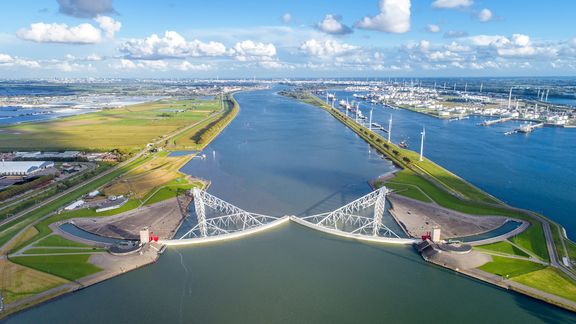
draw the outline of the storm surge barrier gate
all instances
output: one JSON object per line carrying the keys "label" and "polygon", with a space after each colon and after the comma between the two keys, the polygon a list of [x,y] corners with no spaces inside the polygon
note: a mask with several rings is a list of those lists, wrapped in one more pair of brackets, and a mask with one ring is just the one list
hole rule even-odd
{"label": "storm surge barrier gate", "polygon": [[349,238],[366,241],[400,244],[411,244],[418,241],[414,239],[402,238],[384,224],[383,219],[386,208],[386,196],[389,190],[383,187],[331,212],[303,217],[289,216],[277,217],[248,212],[197,188],[191,189],[194,200],[194,207],[197,223],[183,235],[176,239],[160,241],[167,245],[186,245],[231,239],[249,235],[275,227],[290,221],[323,232]]}

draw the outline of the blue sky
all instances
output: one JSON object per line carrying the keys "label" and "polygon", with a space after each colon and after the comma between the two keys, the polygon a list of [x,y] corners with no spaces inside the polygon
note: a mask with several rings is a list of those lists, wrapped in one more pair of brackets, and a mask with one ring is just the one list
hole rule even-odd
{"label": "blue sky", "polygon": [[338,1],[331,0],[251,1],[67,0],[6,1],[0,14],[0,78],[58,77],[303,77],[478,76],[572,76],[576,70],[576,25],[572,16],[576,10],[576,1],[550,0],[545,2],[520,0],[386,0]]}

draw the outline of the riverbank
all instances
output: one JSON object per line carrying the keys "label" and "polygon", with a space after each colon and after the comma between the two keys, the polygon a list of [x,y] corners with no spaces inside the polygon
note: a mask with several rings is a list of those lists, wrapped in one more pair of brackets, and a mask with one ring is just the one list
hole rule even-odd
{"label": "riverbank", "polygon": [[398,193],[420,200],[432,200],[443,207],[466,213],[477,215],[495,215],[522,219],[530,222],[531,226],[523,232],[510,239],[543,260],[550,261],[551,267],[559,271],[554,279],[550,278],[545,280],[565,280],[559,277],[568,277],[567,284],[576,286],[575,276],[571,269],[562,265],[559,261],[555,240],[559,243],[565,238],[559,238],[549,227],[558,225],[541,216],[535,217],[533,213],[508,206],[499,200],[475,187],[457,176],[426,159],[419,161],[418,153],[401,148],[387,141],[381,136],[366,128],[336,109],[331,107],[315,96],[306,92],[285,92],[284,95],[323,109],[336,118],[403,170],[392,180],[378,185],[385,185],[393,189],[405,189]]}

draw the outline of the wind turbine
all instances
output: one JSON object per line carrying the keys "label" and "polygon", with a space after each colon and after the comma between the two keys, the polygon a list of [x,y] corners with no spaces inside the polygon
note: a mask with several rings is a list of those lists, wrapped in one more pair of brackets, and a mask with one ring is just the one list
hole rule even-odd
{"label": "wind turbine", "polygon": [[388,143],[391,143],[391,139],[392,127],[392,115],[390,115],[388,129]]}
{"label": "wind turbine", "polygon": [[373,108],[370,109],[369,118],[369,130],[372,131],[372,122]]}
{"label": "wind turbine", "polygon": [[425,135],[425,128],[423,127],[421,134],[421,139],[420,156],[419,161],[422,162],[423,160],[424,145]]}

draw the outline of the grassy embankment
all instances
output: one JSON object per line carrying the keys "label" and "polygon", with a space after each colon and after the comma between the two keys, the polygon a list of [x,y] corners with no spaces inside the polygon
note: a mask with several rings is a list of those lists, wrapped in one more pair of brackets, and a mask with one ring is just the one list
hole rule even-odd
{"label": "grassy embankment", "polygon": [[482,251],[495,252],[501,254],[506,254],[516,256],[524,257],[528,258],[530,256],[520,249],[506,241],[502,241],[494,243],[475,247],[475,249]]}
{"label": "grassy embankment", "polygon": [[[312,95],[299,93],[293,97],[310,104],[325,109],[401,168],[400,172],[396,173],[395,177],[383,183],[376,183],[376,185],[385,185],[408,197],[428,202],[431,200],[441,206],[473,215],[497,215],[521,219],[529,221],[531,225],[527,230],[512,238],[511,241],[545,261],[549,261],[549,256],[542,224],[527,212],[523,212],[509,207],[492,196],[475,187],[464,180],[426,159],[419,161],[419,155],[415,152],[400,148],[392,143],[388,143],[383,137],[358,124],[341,112],[331,107],[318,98]],[[509,275],[522,274],[517,280],[537,289],[563,297],[576,290],[576,283],[558,270],[550,267],[546,268],[540,264],[534,262],[500,257],[494,257],[494,261],[485,265],[484,270],[495,274],[504,273]],[[550,280],[550,286],[545,282],[535,283],[539,280]],[[555,239],[559,232],[553,230]],[[554,230],[556,224],[549,222]],[[572,249],[572,242],[566,241]],[[487,248],[504,248],[491,246]],[[520,253],[513,250],[512,253]]]}
{"label": "grassy embankment", "polygon": [[10,258],[12,262],[31,268],[50,274],[69,280],[76,280],[103,270],[88,262],[90,254],[75,254],[73,255],[61,255],[39,256],[28,257],[24,256]]}

